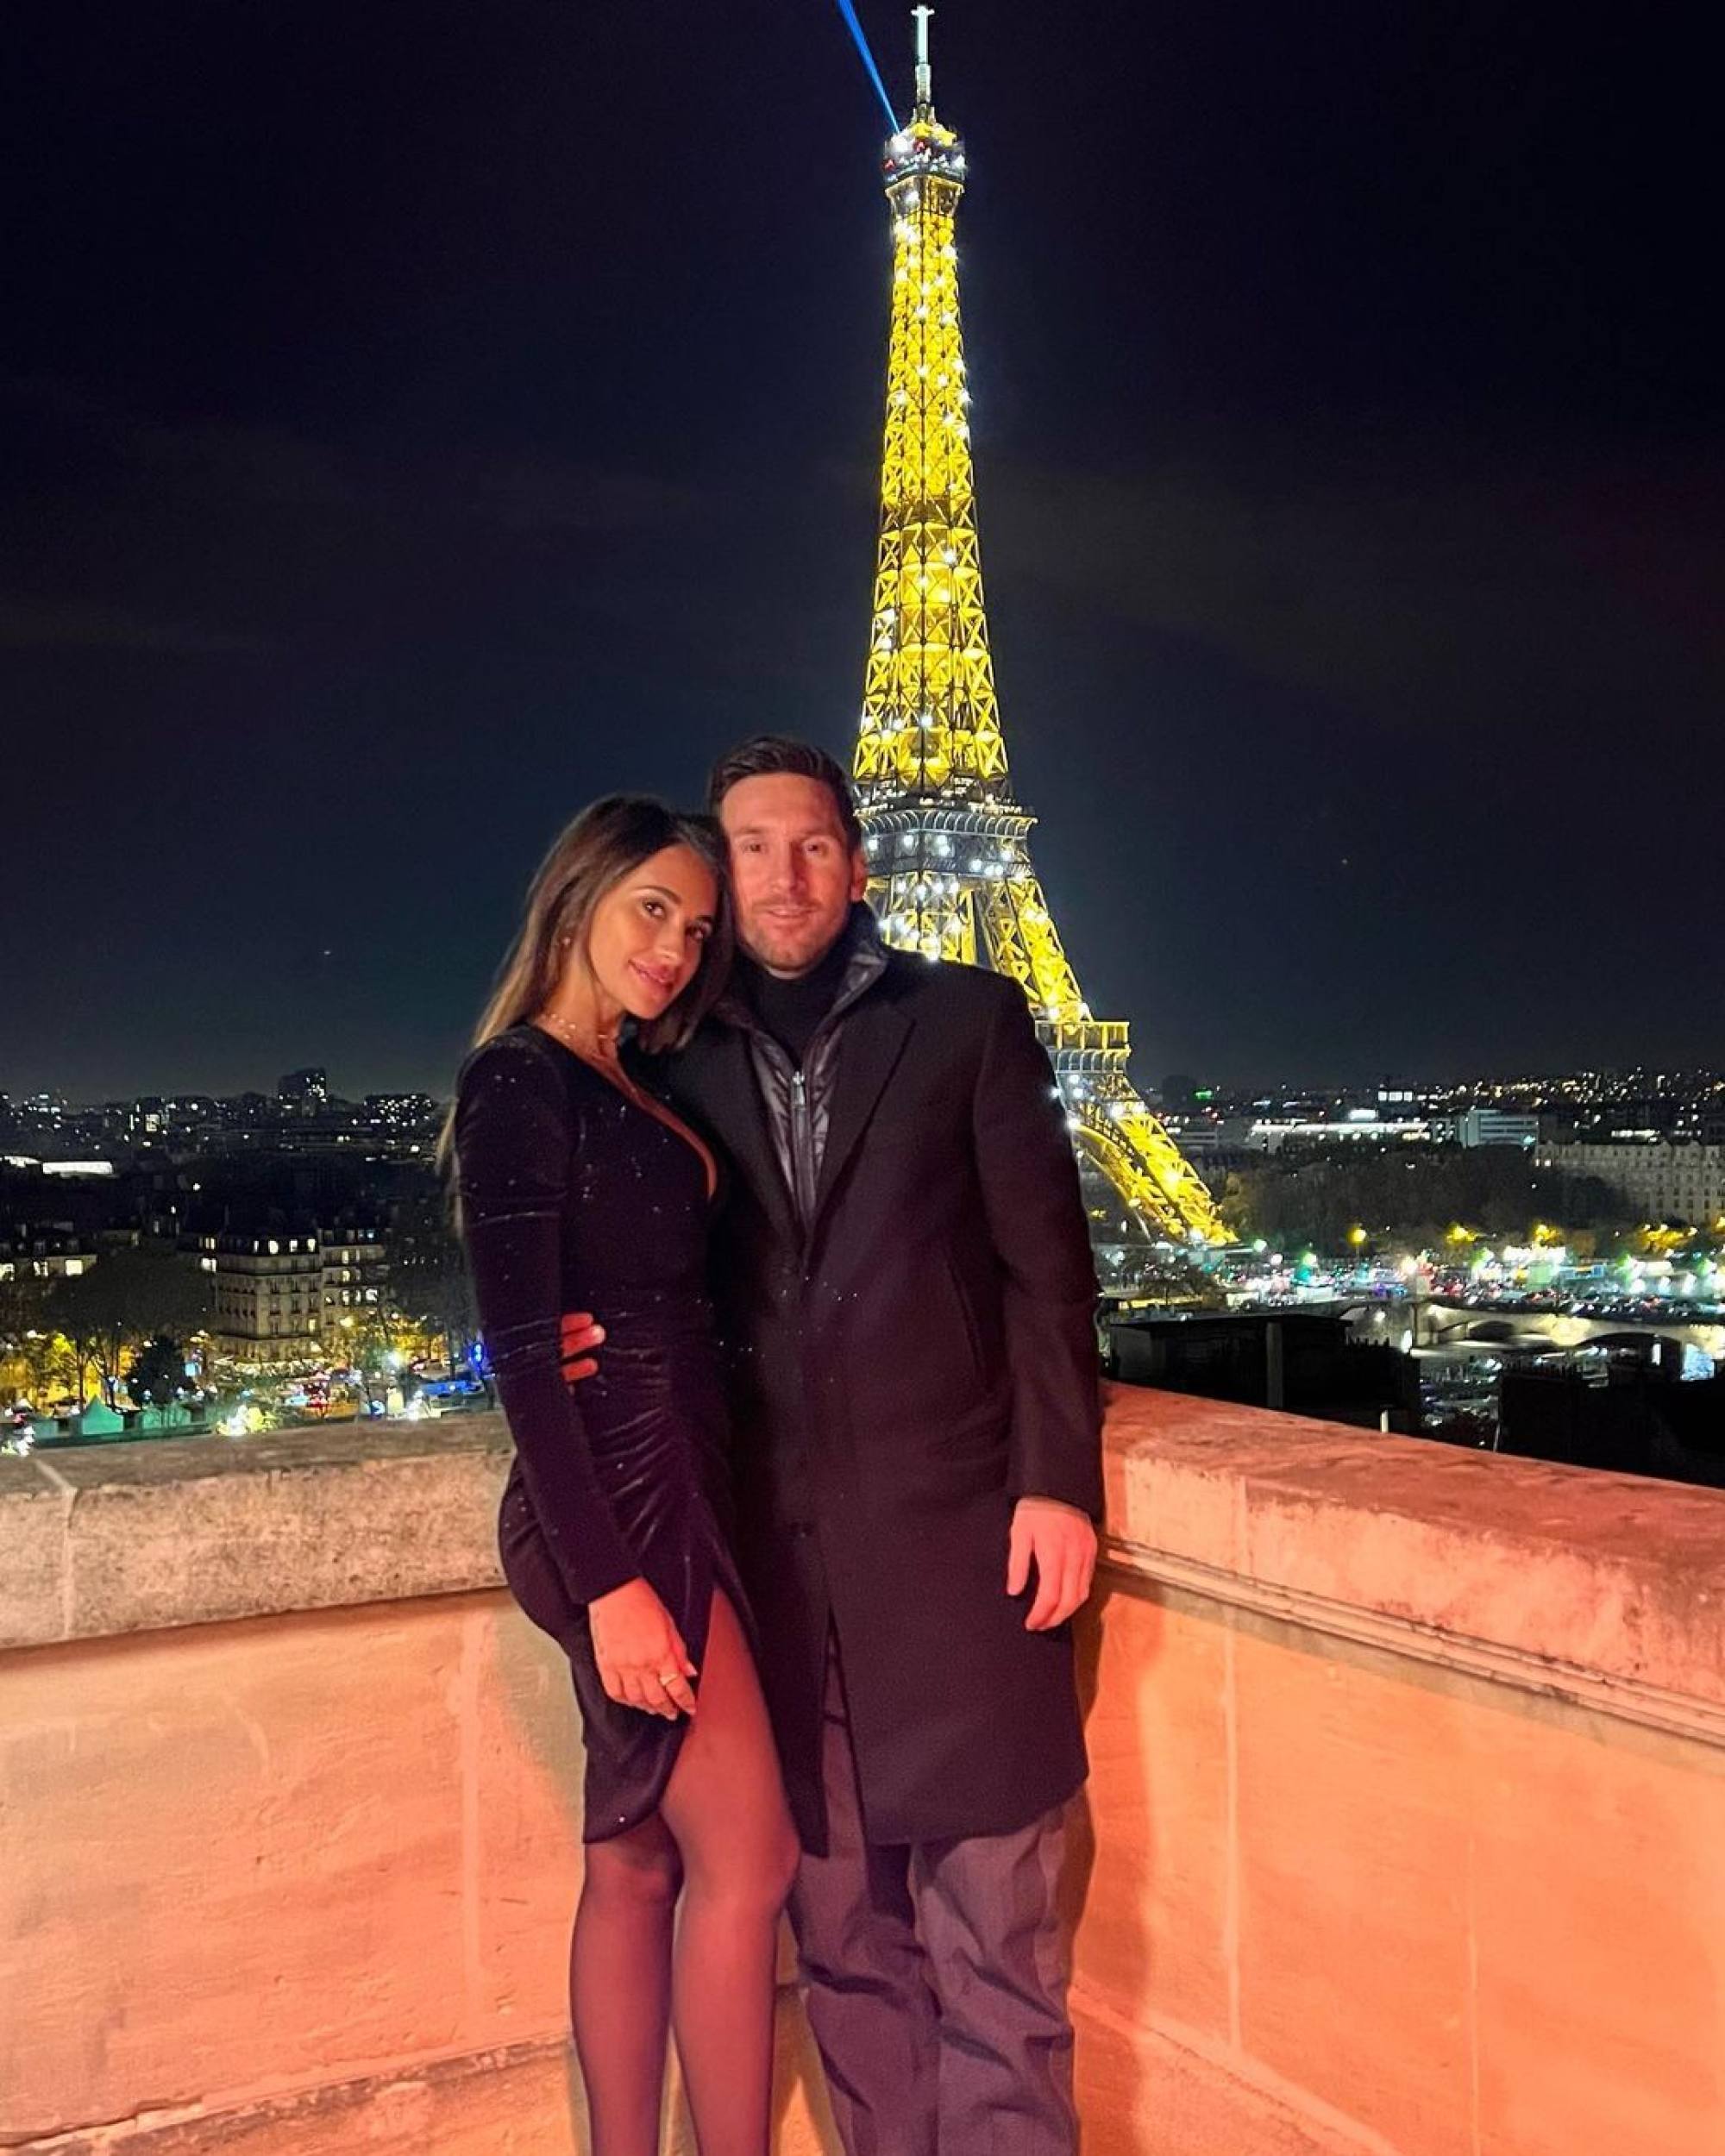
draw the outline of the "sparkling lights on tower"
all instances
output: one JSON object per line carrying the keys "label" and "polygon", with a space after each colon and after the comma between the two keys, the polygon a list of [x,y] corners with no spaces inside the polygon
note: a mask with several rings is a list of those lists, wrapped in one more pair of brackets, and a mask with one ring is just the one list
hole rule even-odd
{"label": "sparkling lights on tower", "polygon": [[1127,1025],[1095,1020],[1082,999],[1032,864],[1027,841],[1034,819],[1014,799],[998,713],[979,560],[954,221],[967,170],[962,141],[933,113],[925,5],[916,7],[916,101],[911,121],[886,144],[884,164],[894,241],[893,291],[878,556],[860,730],[853,762],[872,870],[869,894],[891,942],[929,956],[987,965],[1020,981],[1034,1008],[1065,1100],[1099,1246],[1124,1255],[1132,1243],[1224,1239],[1210,1193],[1130,1082]]}

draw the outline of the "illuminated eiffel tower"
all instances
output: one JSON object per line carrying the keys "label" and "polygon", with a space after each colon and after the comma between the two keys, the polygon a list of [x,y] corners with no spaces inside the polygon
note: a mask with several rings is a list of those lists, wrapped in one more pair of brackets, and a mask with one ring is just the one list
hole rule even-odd
{"label": "illuminated eiffel tower", "polygon": [[871,637],[854,768],[871,868],[869,894],[890,942],[929,957],[982,964],[1019,981],[1032,1002],[1066,1104],[1106,1284],[1131,1277],[1134,1253],[1153,1241],[1214,1242],[1225,1238],[1209,1192],[1130,1082],[1128,1025],[1095,1020],[1082,999],[1031,862],[1027,839],[1035,819],[1014,799],[999,720],[979,560],[954,233],[966,161],[959,138],[934,116],[927,40],[928,7],[916,7],[916,101],[911,122],[885,146],[886,192],[893,212],[894,276],[879,543]]}

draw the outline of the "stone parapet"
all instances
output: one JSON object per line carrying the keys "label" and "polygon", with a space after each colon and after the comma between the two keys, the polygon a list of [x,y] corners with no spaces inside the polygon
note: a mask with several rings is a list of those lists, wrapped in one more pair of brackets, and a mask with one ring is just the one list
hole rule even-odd
{"label": "stone parapet", "polygon": [[1075,1997],[1094,2156],[1716,2156],[1725,2146],[1725,1495],[1464,1451],[1161,1394],[1119,1390],[1109,1407],[1110,1548],[1089,1689],[1091,1864],[1076,1945]]}
{"label": "stone parapet", "polygon": [[1725,1744],[1725,1496],[1716,1491],[1366,1432],[1234,1406],[1121,1387],[1112,1389],[1108,1419],[1108,1529],[1116,1561],[1132,1573],[1357,1641]]}
{"label": "stone parapet", "polygon": [[53,1449],[0,1462],[0,1649],[474,1590],[499,1584],[494,1524],[511,1444],[501,1416],[487,1413],[423,1423],[348,1423],[235,1440],[211,1438]]}
{"label": "stone parapet", "polygon": [[[1725,1495],[1483,1456],[1164,1395],[1116,1388],[1108,1403],[1109,1539],[1096,1609],[1079,1634],[1093,1758],[1073,1988],[1088,2156],[1716,2156],[1725,2133]],[[0,1463],[0,2148],[90,2156],[315,2156],[356,2146],[442,2156],[572,2150],[581,2144],[562,2046],[567,1927],[579,1879],[580,1736],[561,1658],[499,1592],[492,1532],[508,1442],[496,1417],[93,1448]],[[781,2044],[781,2151],[825,2147],[806,2034],[787,1998]]]}

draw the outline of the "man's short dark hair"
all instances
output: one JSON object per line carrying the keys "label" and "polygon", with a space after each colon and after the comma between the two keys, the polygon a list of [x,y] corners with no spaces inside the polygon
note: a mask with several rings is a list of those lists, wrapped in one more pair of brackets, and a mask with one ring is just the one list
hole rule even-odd
{"label": "man's short dark hair", "polygon": [[789,736],[761,735],[738,744],[713,766],[708,786],[708,812],[717,817],[724,797],[737,784],[749,778],[781,774],[802,776],[823,784],[831,795],[850,851],[862,848],[862,832],[850,780],[836,760],[816,745]]}

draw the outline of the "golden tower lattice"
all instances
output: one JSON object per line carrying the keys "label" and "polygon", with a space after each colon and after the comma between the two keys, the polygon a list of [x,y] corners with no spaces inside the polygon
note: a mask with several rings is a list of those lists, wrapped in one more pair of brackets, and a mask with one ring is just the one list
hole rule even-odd
{"label": "golden tower lattice", "polygon": [[1212,1195],[1131,1083],[1127,1025],[1095,1020],[1081,995],[1031,861],[1027,840],[1035,819],[1014,799],[998,713],[979,560],[954,230],[966,169],[962,142],[933,113],[925,7],[916,8],[916,100],[912,120],[885,147],[886,191],[893,214],[893,290],[878,555],[861,724],[853,764],[871,870],[869,894],[890,942],[929,957],[983,964],[1020,981],[1033,1007],[1066,1104],[1098,1244],[1120,1250],[1137,1240],[1223,1240]]}

